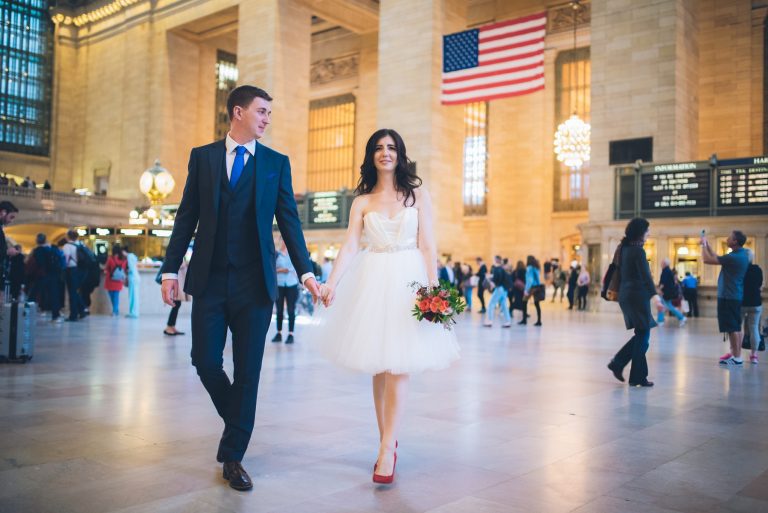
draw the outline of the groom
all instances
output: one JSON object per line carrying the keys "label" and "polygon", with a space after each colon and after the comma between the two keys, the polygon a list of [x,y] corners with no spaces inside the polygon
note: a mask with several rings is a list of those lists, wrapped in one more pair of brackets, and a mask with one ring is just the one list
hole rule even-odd
{"label": "groom", "polygon": [[[217,460],[223,463],[223,474],[231,487],[238,490],[252,489],[251,480],[241,463],[253,430],[259,378],[266,337],[277,292],[274,243],[272,236],[273,216],[277,222],[291,259],[303,282],[316,300],[319,290],[306,248],[292,188],[290,164],[288,157],[258,143],[270,121],[272,98],[263,90],[253,86],[245,85],[233,89],[227,101],[230,129],[226,139],[191,150],[187,180],[162,268],[162,294],[164,302],[172,306],[180,294],[177,274],[191,239],[195,235],[194,250],[186,277],[185,292],[193,296],[192,315],[192,362],[225,425],[218,449]],[[223,352],[228,328],[231,332],[234,373],[232,383],[223,369]]]}

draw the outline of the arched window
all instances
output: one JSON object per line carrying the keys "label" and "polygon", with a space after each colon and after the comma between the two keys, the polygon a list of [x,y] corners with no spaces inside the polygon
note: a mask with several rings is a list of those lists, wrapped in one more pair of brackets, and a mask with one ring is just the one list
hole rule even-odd
{"label": "arched window", "polygon": [[[585,122],[590,122],[591,66],[590,47],[560,52],[556,59],[555,125],[553,129],[553,133],[561,123],[565,121],[575,112]],[[589,161],[580,170],[572,170],[555,159],[554,206],[555,211],[568,210],[586,210],[589,187]]]}
{"label": "arched window", "polygon": [[338,96],[310,101],[308,142],[307,189],[312,192],[333,191],[343,188],[353,189],[357,184],[358,172],[354,167],[354,142],[356,102],[352,94]]}
{"label": "arched window", "polygon": [[464,180],[463,186],[464,212],[465,216],[477,216],[486,215],[487,211],[486,193],[487,189],[487,148],[488,118],[488,102],[477,102],[464,105],[464,125],[465,129],[463,166]]}
{"label": "arched window", "polygon": [[49,15],[49,2],[45,0],[16,0],[12,2],[0,2],[0,150],[39,155],[48,155],[50,139],[50,117],[52,89],[53,24]]}

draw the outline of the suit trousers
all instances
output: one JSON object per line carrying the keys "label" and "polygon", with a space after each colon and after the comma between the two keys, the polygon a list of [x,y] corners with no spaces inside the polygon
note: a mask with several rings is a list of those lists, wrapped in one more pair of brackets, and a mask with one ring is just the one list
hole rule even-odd
{"label": "suit trousers", "polygon": [[[234,268],[212,272],[205,291],[193,298],[192,311],[192,345],[191,358],[203,385],[208,392],[219,415],[225,421],[216,459],[221,462],[241,461],[248,446],[254,425],[259,380],[267,331],[271,320],[272,303],[263,290],[252,291],[248,294],[236,293],[239,284],[243,281]],[[223,368],[223,353],[228,329],[232,334],[232,351],[234,370],[232,382]]]}

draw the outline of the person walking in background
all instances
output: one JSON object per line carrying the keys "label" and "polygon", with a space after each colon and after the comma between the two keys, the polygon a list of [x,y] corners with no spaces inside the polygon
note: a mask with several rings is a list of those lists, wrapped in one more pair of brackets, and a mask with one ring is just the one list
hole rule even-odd
{"label": "person walking in background", "polygon": [[578,279],[580,272],[580,266],[574,262],[571,264],[571,268],[568,280],[568,287],[566,295],[569,305],[568,309],[572,310],[575,304],[576,299],[576,295],[578,288]]}
{"label": "person walking in background", "polygon": [[472,306],[472,296],[474,289],[478,283],[478,277],[473,274],[473,268],[468,264],[466,263],[461,265],[461,270],[463,278],[463,281],[461,285],[465,302],[467,306],[467,311],[471,312]]}
{"label": "person walking in background", "polygon": [[139,318],[139,295],[140,283],[141,281],[138,266],[138,259],[136,255],[130,251],[129,246],[123,246],[122,249],[123,256],[126,261],[127,267],[127,279],[129,298],[129,313],[125,316],[128,318]]}
{"label": "person walking in background", "polygon": [[184,292],[184,288],[188,267],[188,259],[186,255],[183,259],[177,274],[180,292],[178,297],[174,299],[174,303],[169,314],[166,327],[163,331],[164,334],[168,336],[177,336],[184,335],[184,333],[176,329],[176,324],[178,315],[182,302],[191,300],[190,296]]}
{"label": "person walking in background", "polygon": [[528,301],[532,295],[537,315],[537,321],[533,326],[542,326],[540,301],[543,300],[543,285],[541,281],[540,270],[540,264],[533,255],[528,255],[526,263],[526,271],[525,286],[523,298],[523,319],[517,324],[526,325],[529,316],[527,312]]}
{"label": "person walking in background", "polygon": [[698,301],[698,280],[690,272],[686,272],[682,282],[682,291],[684,299],[688,302],[689,308],[687,316],[698,318],[699,316]]}
{"label": "person walking in background", "polygon": [[720,333],[727,333],[730,344],[731,351],[721,356],[719,360],[719,364],[739,367],[743,365],[743,361],[741,357],[742,329],[742,321],[741,308],[744,292],[744,279],[749,263],[749,258],[743,246],[746,242],[746,237],[741,231],[735,230],[727,238],[726,243],[732,252],[719,256],[710,248],[707,238],[702,234],[701,242],[703,263],[711,265],[721,265],[721,270],[718,277],[717,302],[718,325]]}
{"label": "person walking in background", "polygon": [[507,302],[508,291],[507,288],[507,275],[502,264],[502,260],[500,256],[496,256],[494,265],[491,269],[493,286],[493,291],[487,307],[487,318],[483,325],[487,327],[492,327],[496,308],[498,306],[503,319],[502,324],[503,329],[511,326],[511,318]]}
{"label": "person walking in background", "polygon": [[463,290],[464,274],[462,270],[462,266],[460,262],[455,262],[453,265],[454,285],[463,296]]}
{"label": "person walking in background", "polygon": [[84,316],[82,300],[79,291],[82,280],[82,276],[78,267],[78,253],[77,249],[78,243],[78,233],[74,230],[69,230],[66,235],[66,242],[62,247],[65,259],[65,277],[69,303],[69,316],[66,321],[72,322],[76,321]]}
{"label": "person walking in background", "polygon": [[51,247],[60,258],[61,270],[58,280],[59,285],[57,288],[59,296],[59,306],[63,309],[66,301],[67,291],[67,257],[64,252],[67,242],[67,238],[61,238],[55,245],[51,245]]}
{"label": "person walking in background", "polygon": [[551,302],[555,302],[558,290],[560,291],[560,301],[562,304],[563,300],[564,292],[567,279],[567,276],[564,270],[559,266],[553,271],[553,285],[554,289],[552,298]]}
{"label": "person walking in background", "polygon": [[456,287],[456,276],[453,271],[453,261],[449,258],[445,263],[445,272],[448,277],[446,279],[447,282]]}
{"label": "person walking in background", "polygon": [[280,238],[276,255],[276,264],[278,295],[276,305],[277,309],[276,322],[277,334],[272,338],[272,342],[277,343],[282,342],[282,330],[285,306],[287,302],[288,330],[288,335],[284,342],[287,344],[294,344],[294,332],[296,312],[296,304],[298,297],[298,287],[299,281],[297,273],[288,254],[286,245]]}
{"label": "person walking in background", "polygon": [[448,272],[444,263],[438,259],[437,261],[438,279],[440,281],[445,282],[449,282],[450,277],[449,276]]}
{"label": "person walking in background", "polygon": [[620,273],[619,304],[624,318],[626,330],[634,329],[634,334],[616,354],[608,364],[608,368],[619,381],[624,382],[623,370],[630,361],[632,361],[628,385],[636,387],[652,387],[654,383],[647,379],[648,371],[646,355],[649,345],[650,331],[656,324],[651,313],[650,300],[656,293],[647,258],[643,246],[649,235],[649,222],[642,218],[634,218],[627,224],[624,236],[617,251],[620,251]]}
{"label": "person walking in background", "polygon": [[325,283],[330,275],[333,266],[332,262],[329,257],[324,257],[323,262],[321,266],[321,283]]}
{"label": "person walking in background", "polygon": [[7,244],[4,231],[4,226],[11,224],[18,214],[18,210],[10,201],[0,201],[0,304],[4,303],[5,283],[9,257]]}
{"label": "person walking in background", "polygon": [[[677,318],[679,322],[679,327],[683,327],[686,323],[686,318],[676,307],[673,302],[679,298],[680,292],[674,272],[670,267],[670,261],[667,257],[661,260],[662,270],[660,277],[659,286],[661,293],[660,295],[664,304],[665,308]],[[664,313],[659,313],[658,324],[664,324]]]}
{"label": "person walking in background", "polygon": [[578,294],[578,309],[584,311],[587,307],[587,299],[589,290],[589,286],[591,282],[591,277],[585,266],[581,268],[577,278]]}
{"label": "person walking in background", "polygon": [[12,301],[19,301],[20,299],[25,279],[25,268],[24,263],[25,257],[22,251],[22,246],[17,244],[8,248],[9,268],[10,292]]}
{"label": "person walking in background", "polygon": [[29,298],[39,304],[41,311],[50,311],[52,322],[61,322],[60,311],[59,293],[58,286],[61,278],[62,264],[59,252],[48,244],[46,234],[38,233],[36,237],[37,246],[32,251],[27,259],[26,268],[27,281],[31,284]]}
{"label": "person walking in background", "polygon": [[523,319],[525,318],[524,309],[525,308],[524,301],[524,294],[526,278],[526,266],[522,260],[518,260],[514,269],[512,272],[512,285],[511,294],[513,298],[512,306],[510,311],[513,316],[514,310],[520,310]]}
{"label": "person walking in background", "polygon": [[104,286],[108,293],[112,307],[112,316],[115,317],[119,316],[119,298],[120,292],[123,288],[127,278],[127,262],[123,256],[122,247],[117,243],[112,246],[111,256],[107,260],[105,270],[105,279]]}
{"label": "person walking in background", "polygon": [[481,257],[476,257],[476,263],[478,267],[477,275],[478,279],[477,292],[477,296],[480,302],[481,308],[479,312],[481,314],[486,313],[486,307],[484,295],[486,283],[485,284],[486,277],[488,270],[486,265]]}
{"label": "person walking in background", "polygon": [[[749,339],[751,351],[750,360],[751,364],[757,364],[759,360],[757,354],[761,338],[760,329],[760,325],[762,310],[762,301],[761,294],[763,282],[763,273],[761,268],[756,264],[750,263],[744,277],[744,293],[742,303],[742,314],[744,318],[744,337]],[[748,250],[751,263],[754,259],[754,254]]]}

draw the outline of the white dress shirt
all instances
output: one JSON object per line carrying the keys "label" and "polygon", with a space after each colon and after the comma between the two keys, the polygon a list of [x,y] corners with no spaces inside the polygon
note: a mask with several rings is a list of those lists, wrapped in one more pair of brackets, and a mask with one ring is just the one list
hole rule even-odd
{"label": "white dress shirt", "polygon": [[[225,161],[228,181],[231,177],[231,173],[236,155],[236,149],[240,144],[235,141],[228,133],[225,139],[226,152],[225,157]],[[244,165],[249,161],[247,160],[255,154],[256,140],[253,139],[241,145],[246,148],[244,155]],[[162,280],[171,279],[178,279],[177,273],[163,273]],[[303,285],[307,279],[314,277],[313,272],[308,272],[301,276],[301,281]]]}

